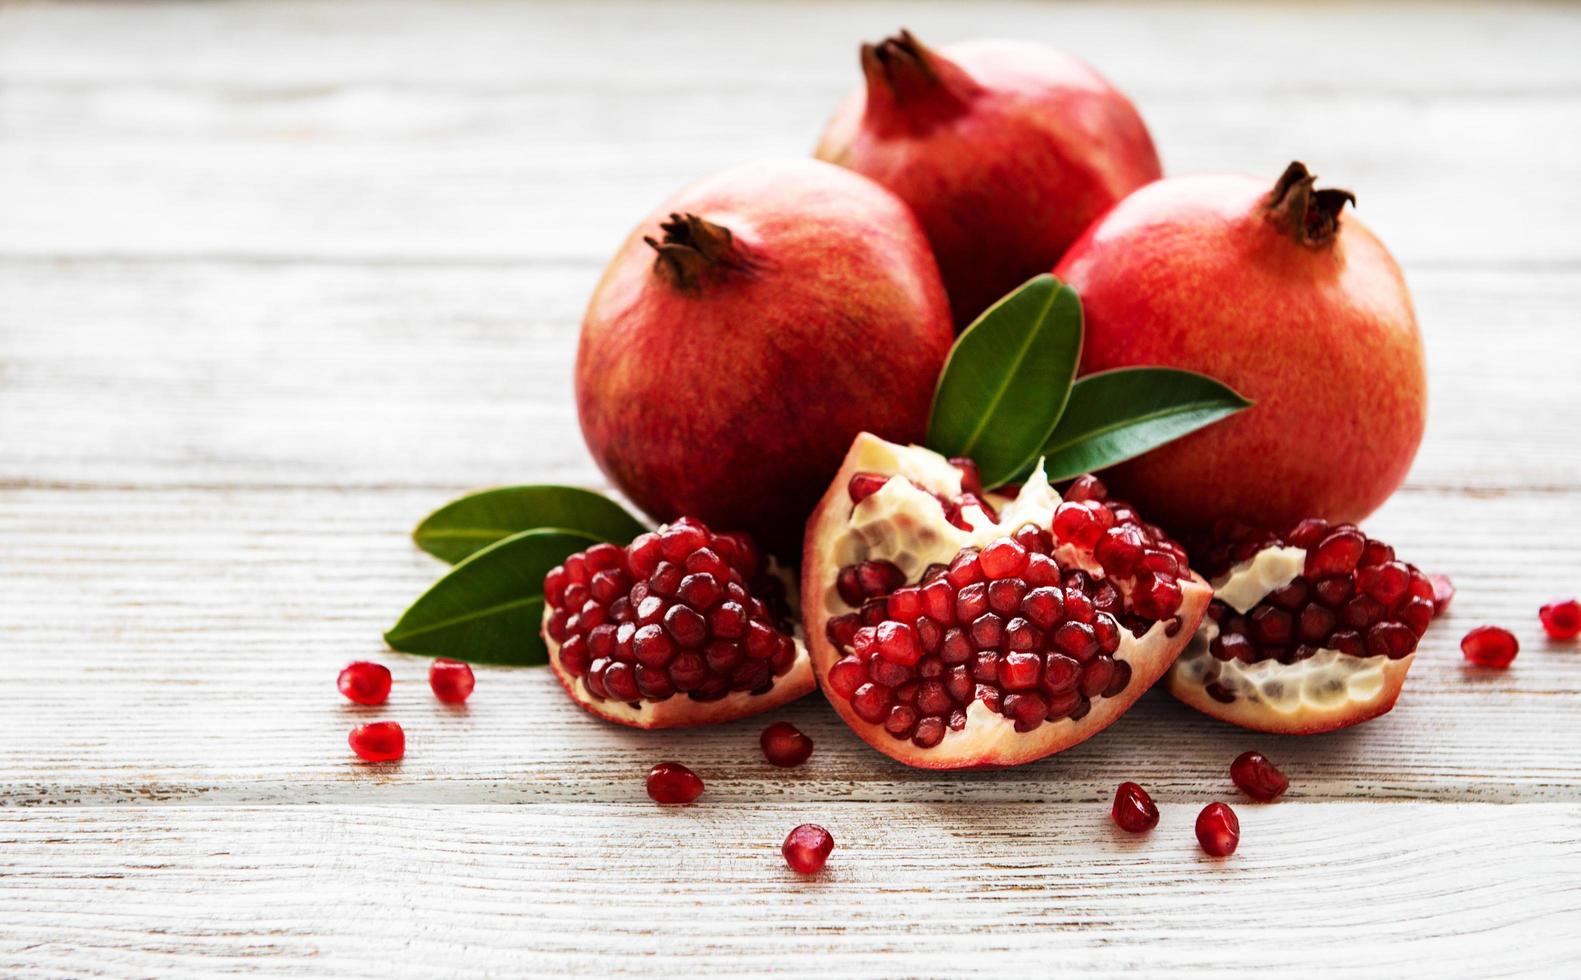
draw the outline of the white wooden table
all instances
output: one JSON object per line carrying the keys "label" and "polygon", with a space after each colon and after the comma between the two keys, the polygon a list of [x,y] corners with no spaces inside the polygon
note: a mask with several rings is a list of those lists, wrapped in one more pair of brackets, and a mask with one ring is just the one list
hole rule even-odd
{"label": "white wooden table", "polygon": [[[1581,56],[1581,12],[1560,7],[1156,7],[850,3],[740,6],[258,3],[0,5],[0,975],[734,973],[1006,975],[1317,972],[1331,976],[1563,974],[1581,958],[1581,648],[1544,643],[1534,613],[1545,598],[1581,591]],[[906,771],[851,737],[817,696],[782,713],[817,740],[807,767],[774,772],[755,745],[765,718],[693,733],[630,733],[582,715],[543,671],[484,669],[466,710],[445,710],[425,689],[425,660],[386,653],[379,632],[440,570],[405,538],[416,519],[460,491],[487,484],[558,481],[600,485],[577,431],[568,381],[580,310],[603,262],[638,214],[691,178],[751,157],[806,154],[837,96],[856,80],[855,46],[906,24],[929,40],[1004,33],[1050,40],[1086,56],[1137,99],[1173,172],[1225,168],[1274,175],[1293,157],[1359,194],[1360,212],[1404,262],[1428,340],[1434,400],[1428,435],[1408,484],[1369,527],[1460,587],[1452,614],[1430,632],[1398,709],[1361,729],[1307,740],[1254,736],[1195,716],[1156,691],[1098,740],[1011,772],[942,776]],[[1227,782],[1228,760],[1256,746],[1285,767],[1293,789],[1274,806],[1243,804]],[[332,686],[339,665],[366,656],[392,665],[397,692],[383,711],[347,707]],[[829,826],[839,845],[821,880],[795,880],[777,855],[785,831],[804,820]],[[410,736],[404,764],[369,768],[348,757],[346,729],[372,716],[400,719]],[[1482,620],[1514,627],[1525,649],[1506,674],[1464,669],[1457,639]],[[698,806],[660,811],[642,793],[646,768],[671,757],[697,768],[710,788]],[[1202,857],[1190,831],[1195,811],[1215,797],[1237,804],[1245,838],[1227,862]],[[1148,785],[1165,815],[1149,838],[1121,839],[1106,814],[1120,779]]]}

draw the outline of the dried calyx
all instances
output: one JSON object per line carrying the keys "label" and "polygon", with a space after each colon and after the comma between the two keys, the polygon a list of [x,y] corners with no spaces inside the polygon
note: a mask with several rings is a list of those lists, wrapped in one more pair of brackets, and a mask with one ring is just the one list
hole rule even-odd
{"label": "dried calyx", "polygon": [[1338,229],[1340,213],[1346,204],[1356,205],[1356,197],[1351,191],[1338,189],[1315,189],[1316,175],[1310,174],[1304,164],[1297,161],[1289,164],[1267,197],[1263,213],[1287,235],[1300,244],[1313,248],[1326,247],[1333,239]]}
{"label": "dried calyx", "polygon": [[751,271],[754,263],[743,245],[737,241],[729,229],[690,213],[672,213],[667,221],[661,223],[662,239],[644,235],[644,241],[657,253],[653,271],[677,288],[686,291],[696,290],[711,277],[733,272]]}

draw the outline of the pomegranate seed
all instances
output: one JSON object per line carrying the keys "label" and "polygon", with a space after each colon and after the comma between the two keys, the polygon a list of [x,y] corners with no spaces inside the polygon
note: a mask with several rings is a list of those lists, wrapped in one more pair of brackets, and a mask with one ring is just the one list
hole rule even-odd
{"label": "pomegranate seed", "polygon": [[983,573],[991,579],[1002,579],[1017,576],[1025,569],[1027,562],[1027,550],[1019,543],[1012,538],[1001,538],[989,544],[979,554],[979,560]]}
{"label": "pomegranate seed", "polygon": [[1433,587],[1436,614],[1441,615],[1446,612],[1454,596],[1456,591],[1451,579],[1447,575],[1435,574],[1428,577]]}
{"label": "pomegranate seed", "polygon": [[686,766],[671,761],[653,766],[646,779],[647,795],[657,803],[669,805],[690,804],[704,792],[704,784],[700,777]]}
{"label": "pomegranate seed", "polygon": [[868,681],[867,671],[861,660],[856,657],[844,657],[831,668],[828,675],[828,682],[831,689],[843,698],[849,699],[857,689]]}
{"label": "pomegranate seed", "polygon": [[356,726],[349,732],[348,743],[356,755],[364,760],[372,762],[383,762],[399,760],[404,756],[405,742],[404,731],[398,723],[391,721],[383,721]]}
{"label": "pomegranate seed", "polygon": [[1195,832],[1202,850],[1213,857],[1224,857],[1233,853],[1237,848],[1240,836],[1240,828],[1237,816],[1229,806],[1221,802],[1214,802],[1207,805],[1198,815],[1195,825]]}
{"label": "pomegranate seed", "polygon": [[376,705],[384,703],[387,699],[391,688],[392,680],[390,671],[382,665],[367,661],[356,661],[345,666],[338,675],[337,684],[340,693],[353,702],[364,705]]}
{"label": "pomegranate seed", "polygon": [[760,737],[760,744],[765,757],[772,765],[783,768],[791,768],[799,766],[809,758],[813,750],[813,741],[793,725],[786,722],[777,722],[765,728]]}
{"label": "pomegranate seed", "polygon": [[1352,529],[1337,529],[1323,539],[1316,549],[1309,552],[1306,561],[1305,573],[1309,579],[1329,575],[1348,575],[1356,569],[1365,548],[1366,540],[1359,532]]}
{"label": "pomegranate seed", "polygon": [[815,875],[823,869],[834,845],[833,836],[825,829],[815,824],[803,824],[793,829],[786,838],[782,846],[782,853],[789,868],[801,875]]}
{"label": "pomegranate seed", "polygon": [[429,684],[436,698],[442,702],[452,704],[460,704],[465,702],[473,692],[475,685],[475,678],[472,668],[466,663],[449,659],[439,658],[432,662],[429,669]]}
{"label": "pomegranate seed", "polygon": [[1102,502],[1107,498],[1107,489],[1100,479],[1090,474],[1086,474],[1076,478],[1062,496],[1066,500],[1073,501],[1092,500]]}
{"label": "pomegranate seed", "polygon": [[890,621],[886,621],[877,626],[876,639],[879,655],[890,662],[909,667],[915,665],[923,654],[913,627],[905,623]]}
{"label": "pomegranate seed", "polygon": [[1539,613],[1542,625],[1549,637],[1558,640],[1569,640],[1581,635],[1581,603],[1574,598],[1547,604],[1541,607]]}
{"label": "pomegranate seed", "polygon": [[889,477],[880,474],[866,473],[856,473],[851,479],[848,485],[848,493],[853,504],[857,504],[874,494],[888,482]]}
{"label": "pomegranate seed", "polygon": [[1465,635],[1461,642],[1461,648],[1466,659],[1479,666],[1502,669],[1507,668],[1517,655],[1519,647],[1516,637],[1506,629],[1490,625],[1483,625],[1473,629]]}
{"label": "pomegranate seed", "polygon": [[1233,761],[1230,770],[1232,780],[1239,789],[1254,799],[1263,802],[1269,802],[1284,794],[1290,782],[1265,756],[1255,751],[1248,751],[1241,754]]}
{"label": "pomegranate seed", "polygon": [[1119,784],[1111,810],[1111,817],[1117,825],[1129,833],[1143,833],[1155,827],[1159,820],[1159,811],[1151,797],[1139,784],[1127,781]]}

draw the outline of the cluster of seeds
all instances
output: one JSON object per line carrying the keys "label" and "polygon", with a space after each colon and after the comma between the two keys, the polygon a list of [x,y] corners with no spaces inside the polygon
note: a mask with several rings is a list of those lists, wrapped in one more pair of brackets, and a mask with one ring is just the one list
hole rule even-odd
{"label": "cluster of seeds", "polygon": [[1210,645],[1211,654],[1222,661],[1295,663],[1328,648],[1355,657],[1385,656],[1400,660],[1413,652],[1437,612],[1434,583],[1416,567],[1397,560],[1390,545],[1369,538],[1352,525],[1331,526],[1322,520],[1308,518],[1282,537],[1260,532],[1238,534],[1236,540],[1218,545],[1204,561],[1204,566],[1222,572],[1235,562],[1248,560],[1265,548],[1287,546],[1302,548],[1307,552],[1304,570],[1289,583],[1273,591],[1242,615],[1218,599],[1211,604],[1207,615],[1219,625],[1219,634]]}
{"label": "cluster of seeds", "polygon": [[[388,700],[392,685],[392,677],[388,667],[369,661],[355,661],[343,668],[337,678],[337,686],[341,694],[354,703],[367,706],[382,705]],[[366,761],[375,762],[397,761],[405,755],[405,735],[401,725],[393,720],[356,725],[348,734],[348,743],[356,755]],[[451,704],[463,704],[475,689],[475,678],[470,666],[463,662],[441,658],[430,663],[429,685],[438,700]]]}
{"label": "cluster of seeds", "polygon": [[594,697],[629,703],[660,701],[682,693],[696,701],[714,701],[734,692],[765,693],[793,664],[797,655],[782,583],[763,571],[759,551],[749,537],[741,534],[715,534],[696,519],[683,518],[657,531],[644,533],[623,548],[606,542],[571,556],[546,575],[544,587],[550,614],[545,631],[559,645],[558,656],[564,671],[580,679]]}
{"label": "cluster of seeds", "polygon": [[[1094,698],[1116,696],[1131,683],[1131,665],[1115,658],[1123,628],[1141,636],[1157,621],[1173,618],[1183,599],[1178,579],[1188,573],[1184,552],[1122,503],[1106,502],[1102,483],[1085,476],[1072,487],[1053,516],[1053,532],[1030,523],[984,546],[963,548],[948,565],[931,565],[914,584],[907,585],[901,568],[885,560],[867,560],[840,569],[836,589],[853,612],[832,617],[825,628],[830,641],[845,654],[828,672],[828,684],[866,722],[882,725],[892,737],[926,748],[939,744],[947,731],[965,728],[967,706],[974,700],[1014,721],[1016,731],[1029,732],[1044,722],[1085,717]],[[1056,557],[1056,538],[1093,555],[1108,577],[1064,566]],[[887,479],[876,474],[856,474],[848,487],[854,505]],[[1129,578],[1129,595],[1116,583]]]}

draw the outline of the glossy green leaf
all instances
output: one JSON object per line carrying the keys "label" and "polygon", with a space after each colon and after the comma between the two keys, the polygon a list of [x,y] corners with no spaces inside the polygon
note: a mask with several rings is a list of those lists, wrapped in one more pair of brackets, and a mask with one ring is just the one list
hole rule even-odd
{"label": "glossy green leaf", "polygon": [[412,536],[419,547],[437,557],[453,563],[511,535],[535,528],[559,528],[583,532],[601,540],[624,544],[648,529],[620,505],[598,493],[576,487],[552,485],[527,485],[497,488],[472,494],[448,503],[423,520]]}
{"label": "glossy green leaf", "polygon": [[463,559],[410,606],[384,637],[394,650],[481,663],[512,665],[537,665],[547,663],[547,652],[539,632],[543,611],[543,583],[546,573],[569,555],[599,541],[593,535],[563,529],[539,528],[507,537]]}
{"label": "glossy green leaf", "polygon": [[1055,481],[1102,469],[1127,460],[1249,407],[1253,403],[1220,382],[1198,373],[1168,368],[1146,367],[1113,370],[1083,377],[1074,383],[1065,411],[1042,453],[1048,478]]}
{"label": "glossy green leaf", "polygon": [[1064,410],[1080,355],[1082,332],[1081,306],[1074,291],[1046,273],[1034,278],[989,309],[959,336],[941,375],[932,408],[927,440],[928,447],[947,456],[967,456],[976,462],[985,488],[1005,483],[1032,464],[1048,440]]}

